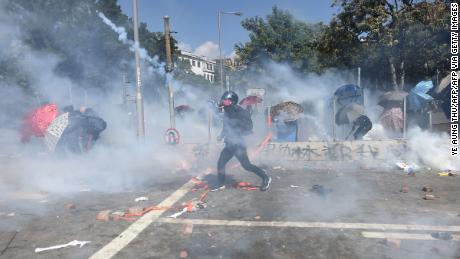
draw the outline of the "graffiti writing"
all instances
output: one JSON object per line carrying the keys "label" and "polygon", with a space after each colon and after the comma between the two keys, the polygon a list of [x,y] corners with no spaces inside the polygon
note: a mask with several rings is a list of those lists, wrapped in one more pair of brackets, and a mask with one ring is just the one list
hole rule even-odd
{"label": "graffiti writing", "polygon": [[291,160],[314,161],[344,161],[351,160],[374,159],[383,159],[388,158],[391,156],[399,156],[404,153],[405,143],[390,140],[386,141],[368,141],[346,142],[320,142],[288,143],[279,143],[273,142],[268,144],[261,153],[261,159],[282,159]]}

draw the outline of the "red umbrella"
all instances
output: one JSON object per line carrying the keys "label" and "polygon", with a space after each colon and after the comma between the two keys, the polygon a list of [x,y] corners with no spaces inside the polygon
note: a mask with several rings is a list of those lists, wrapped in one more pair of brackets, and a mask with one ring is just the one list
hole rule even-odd
{"label": "red umbrella", "polygon": [[31,136],[43,137],[47,129],[52,122],[56,117],[58,113],[58,107],[54,104],[47,104],[29,112],[24,118],[22,130],[22,140],[25,141],[29,140]]}
{"label": "red umbrella", "polygon": [[260,103],[264,100],[262,98],[258,96],[252,95],[253,96],[248,96],[241,100],[239,104],[242,105],[253,105],[259,103]]}

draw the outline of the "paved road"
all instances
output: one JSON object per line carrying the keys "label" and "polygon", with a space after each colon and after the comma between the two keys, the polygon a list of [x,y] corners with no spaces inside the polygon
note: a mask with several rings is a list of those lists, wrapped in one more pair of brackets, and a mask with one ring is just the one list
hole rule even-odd
{"label": "paved road", "polygon": [[[206,208],[181,215],[176,219],[166,218],[177,210],[155,211],[136,221],[95,221],[95,215],[102,210],[122,210],[139,204],[133,201],[136,197],[145,196],[150,198],[143,206],[172,202],[175,208],[186,202],[198,198],[203,191],[191,191],[194,185],[190,180],[191,174],[181,173],[167,174],[148,183],[141,189],[111,193],[89,192],[79,192],[64,196],[49,194],[23,194],[11,195],[0,200],[1,212],[14,212],[15,216],[0,215],[0,258],[87,258],[97,254],[104,258],[113,253],[115,258],[178,258],[186,252],[188,258],[460,258],[460,177],[439,177],[435,171],[418,172],[414,178],[397,170],[382,172],[375,170],[352,169],[342,170],[324,170],[307,167],[289,170],[268,168],[269,173],[273,178],[272,188],[267,192],[228,189],[206,195]],[[71,247],[34,254],[34,248],[66,243],[73,240],[92,241],[81,248]],[[237,169],[229,170],[228,185],[235,181],[247,181],[258,184],[258,179],[251,174]],[[424,200],[423,185],[433,187],[435,200]],[[452,240],[442,240],[432,237],[438,233]],[[76,209],[66,209],[66,203],[75,203]],[[408,193],[399,192],[405,183],[409,189]],[[212,175],[204,178],[211,182],[215,180]],[[314,185],[322,186],[311,190]]]}

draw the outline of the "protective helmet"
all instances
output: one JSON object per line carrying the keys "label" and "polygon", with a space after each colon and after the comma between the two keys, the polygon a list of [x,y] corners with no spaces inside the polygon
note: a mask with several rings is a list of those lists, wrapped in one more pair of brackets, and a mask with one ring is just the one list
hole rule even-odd
{"label": "protective helmet", "polygon": [[225,107],[233,106],[237,104],[238,102],[238,97],[236,93],[232,91],[225,91],[221,98],[221,105]]}

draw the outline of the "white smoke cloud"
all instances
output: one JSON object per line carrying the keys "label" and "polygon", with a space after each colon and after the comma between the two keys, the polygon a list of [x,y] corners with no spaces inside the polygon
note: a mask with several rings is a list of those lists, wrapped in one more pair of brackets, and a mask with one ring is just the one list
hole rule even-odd
{"label": "white smoke cloud", "polygon": [[210,58],[215,59],[219,58],[219,45],[211,41],[208,41],[199,46],[195,49],[194,54],[201,56],[204,56]]}
{"label": "white smoke cloud", "polygon": [[453,170],[457,171],[460,170],[460,158],[457,156],[454,157],[450,155],[450,138],[447,133],[436,133],[422,130],[419,128],[411,128],[408,133],[409,138],[408,143],[409,148],[412,152],[408,158],[413,162],[428,166],[432,168],[443,170]]}
{"label": "white smoke cloud", "polygon": [[192,46],[190,44],[183,42],[178,42],[178,46],[179,50],[190,52],[192,52]]}
{"label": "white smoke cloud", "polygon": [[151,72],[156,72],[160,74],[164,74],[164,68],[165,64],[160,64],[159,61],[158,56],[150,57],[148,54],[147,50],[139,46],[139,44],[127,38],[127,33],[124,27],[117,26],[101,12],[98,12],[98,15],[103,21],[106,24],[115,32],[119,35],[118,40],[124,44],[129,45],[130,51],[134,52],[137,50],[141,59],[146,60],[151,66],[147,69]]}
{"label": "white smoke cloud", "polygon": [[128,44],[127,33],[124,27],[117,26],[106,17],[103,13],[99,12],[98,14],[99,16],[103,21],[106,24],[114,31],[119,35],[118,40],[124,43],[124,44]]}

